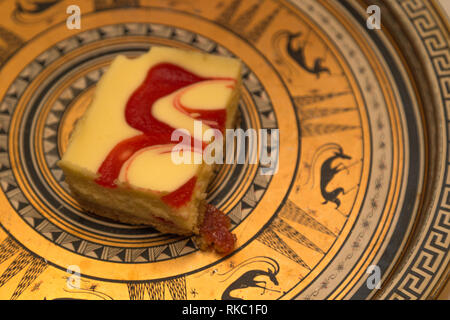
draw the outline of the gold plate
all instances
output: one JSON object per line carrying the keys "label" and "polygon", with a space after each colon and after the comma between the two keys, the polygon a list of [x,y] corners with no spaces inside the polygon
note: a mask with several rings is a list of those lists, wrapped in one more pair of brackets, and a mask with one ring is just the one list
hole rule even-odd
{"label": "gold plate", "polygon": [[[0,299],[419,299],[435,297],[447,276],[450,223],[449,173],[447,169],[450,98],[449,22],[431,0],[370,1],[381,9],[381,30],[366,28],[368,2],[363,1],[291,0],[184,0],[77,1],[81,14],[81,29],[68,29],[71,1],[0,0]],[[209,200],[229,216],[238,239],[236,251],[225,257],[199,250],[191,238],[159,233],[152,228],[125,225],[85,213],[69,193],[62,172],[56,164],[64,150],[73,127],[91,100],[96,83],[117,53],[133,57],[147,51],[153,45],[179,47],[239,58],[243,61],[243,94],[240,102],[241,128],[279,130],[279,148],[272,146],[272,152],[278,152],[278,172],[273,175],[262,175],[263,163],[222,165],[209,188]],[[379,273],[380,282],[372,282]]]}

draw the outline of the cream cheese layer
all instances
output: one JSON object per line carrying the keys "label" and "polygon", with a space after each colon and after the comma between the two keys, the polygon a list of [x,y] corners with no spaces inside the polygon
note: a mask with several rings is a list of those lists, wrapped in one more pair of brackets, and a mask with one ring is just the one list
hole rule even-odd
{"label": "cream cheese layer", "polygon": [[[193,137],[195,133],[195,122],[200,115],[199,111],[204,110],[214,110],[225,109],[232,97],[234,85],[233,81],[227,80],[213,80],[211,81],[203,81],[189,86],[179,90],[167,96],[156,101],[152,109],[152,113],[155,118],[165,123],[174,128],[182,128],[187,130]],[[201,128],[201,137],[204,136],[205,131],[213,127],[217,127],[218,123],[213,121],[204,120],[197,122]]]}
{"label": "cream cheese layer", "polygon": [[[183,50],[161,47],[152,47],[149,52],[135,59],[129,59],[124,56],[117,56],[99,82],[92,103],[77,125],[61,162],[69,166],[78,167],[93,173],[98,174],[112,152],[125,142],[148,138],[153,134],[151,128],[146,133],[130,124],[125,115],[131,97],[144,86],[152,70],[164,64],[171,65],[194,75],[200,79],[158,99],[152,104],[148,104],[148,113],[165,125],[173,129],[185,129],[193,135],[195,120],[202,120],[202,132],[212,127],[217,128],[218,122],[200,116],[210,111],[225,110],[235,94],[236,84],[240,75],[240,62],[234,59]],[[157,191],[172,192],[194,177],[199,168],[197,164],[176,164],[172,161],[170,149],[173,145],[165,141],[160,144],[132,149],[118,156],[124,163],[115,182],[125,182],[132,186]],[[153,87],[159,83],[151,83]]]}

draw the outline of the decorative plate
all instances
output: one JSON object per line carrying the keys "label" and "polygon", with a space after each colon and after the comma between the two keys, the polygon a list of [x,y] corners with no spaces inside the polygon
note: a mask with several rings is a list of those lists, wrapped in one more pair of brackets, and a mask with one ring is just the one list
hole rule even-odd
{"label": "decorative plate", "polygon": [[[0,1],[0,299],[420,299],[436,297],[448,275],[450,235],[450,181],[449,162],[450,80],[449,22],[433,1],[417,0],[374,1],[280,0],[190,0],[96,0],[71,2],[52,0]],[[236,251],[225,257],[199,250],[191,238],[159,233],[152,228],[122,224],[85,213],[69,193],[61,170],[56,163],[65,149],[72,128],[91,100],[96,83],[116,55],[136,56],[147,51],[153,44],[184,48],[240,58],[244,64],[240,128],[268,129],[269,134],[279,128],[279,140],[269,151],[278,158],[278,171],[273,175],[263,175],[264,162],[225,165],[220,168],[209,189],[209,200],[229,216],[238,239]]]}

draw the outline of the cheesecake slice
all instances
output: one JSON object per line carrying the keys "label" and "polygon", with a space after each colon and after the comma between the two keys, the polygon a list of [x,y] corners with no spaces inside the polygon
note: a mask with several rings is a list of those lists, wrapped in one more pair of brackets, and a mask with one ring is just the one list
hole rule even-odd
{"label": "cheesecake slice", "polygon": [[[185,235],[203,234],[202,246],[215,245],[218,251],[227,251],[234,242],[234,236],[224,229],[229,225],[216,209],[206,203],[206,189],[212,177],[214,164],[204,158],[204,151],[225,129],[233,127],[236,115],[239,94],[241,63],[235,59],[184,50],[162,47],[152,47],[149,52],[133,60],[121,55],[115,58],[108,70],[98,82],[93,101],[77,124],[72,134],[66,151],[58,164],[63,169],[66,181],[73,195],[84,209],[99,215],[125,223],[150,225],[163,232]],[[226,239],[227,244],[214,243],[214,233]],[[214,229],[221,225],[221,230]]]}

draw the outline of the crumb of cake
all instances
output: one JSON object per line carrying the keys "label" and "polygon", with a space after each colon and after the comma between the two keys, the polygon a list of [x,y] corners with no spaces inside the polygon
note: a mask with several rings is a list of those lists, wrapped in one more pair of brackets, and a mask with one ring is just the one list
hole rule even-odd
{"label": "crumb of cake", "polygon": [[201,250],[213,249],[220,254],[228,254],[234,249],[236,242],[236,236],[230,232],[230,220],[225,214],[212,205],[208,204],[207,203],[202,225],[200,227],[199,235],[197,242]]}

